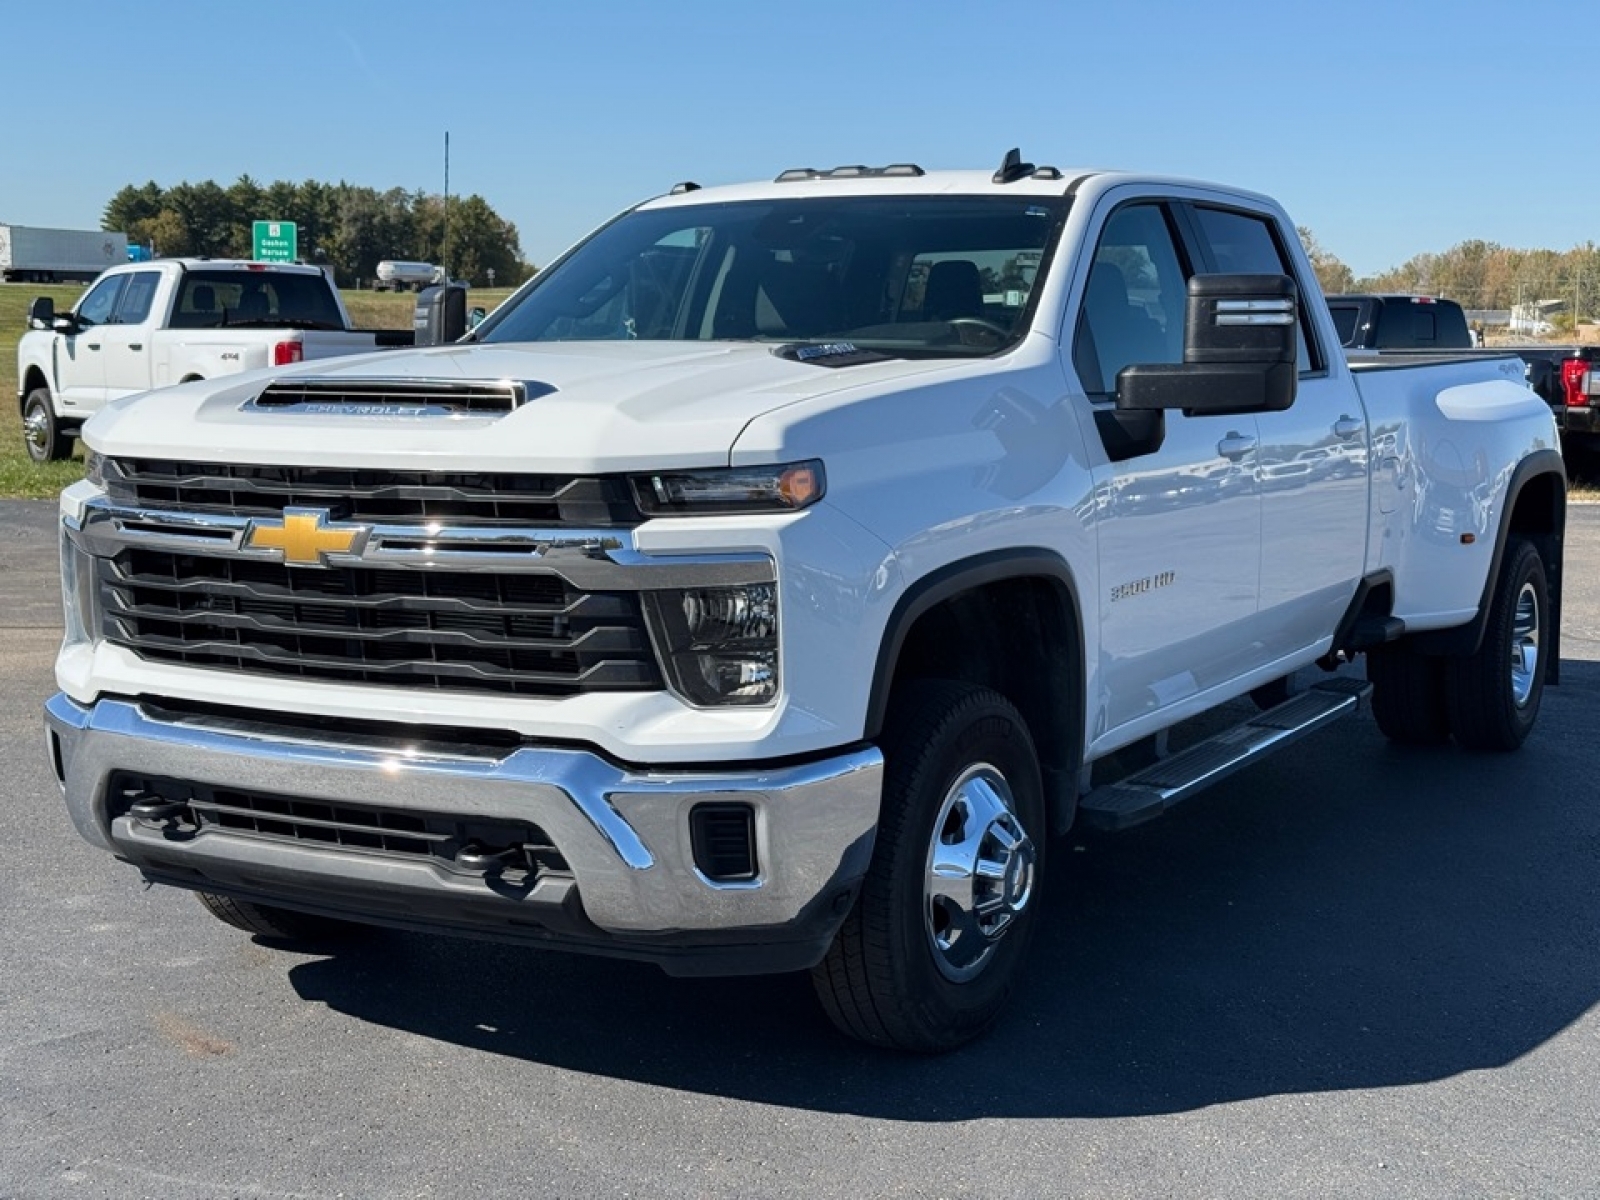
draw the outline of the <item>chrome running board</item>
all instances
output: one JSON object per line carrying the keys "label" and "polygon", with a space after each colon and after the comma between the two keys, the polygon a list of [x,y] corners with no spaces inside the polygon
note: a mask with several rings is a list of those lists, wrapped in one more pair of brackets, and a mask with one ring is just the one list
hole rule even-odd
{"label": "chrome running board", "polygon": [[1257,760],[1338,719],[1358,711],[1361,701],[1371,693],[1371,684],[1362,679],[1339,677],[1315,683],[1307,691],[1234,727],[1118,781],[1095,788],[1079,801],[1078,815],[1088,826],[1108,830],[1125,829],[1156,818],[1173,806]]}

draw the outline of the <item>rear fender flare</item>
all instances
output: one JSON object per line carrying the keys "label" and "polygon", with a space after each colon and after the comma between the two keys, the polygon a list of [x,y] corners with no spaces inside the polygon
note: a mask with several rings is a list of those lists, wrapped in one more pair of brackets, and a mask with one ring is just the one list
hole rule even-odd
{"label": "rear fender flare", "polygon": [[1559,483],[1558,500],[1550,517],[1550,528],[1540,542],[1550,595],[1551,614],[1548,682],[1557,683],[1559,671],[1560,596],[1566,510],[1566,477],[1564,463],[1557,449],[1535,451],[1518,464],[1507,487],[1490,564],[1475,616],[1463,625],[1415,634],[1409,640],[1418,652],[1433,655],[1468,655],[1477,653],[1484,636],[1491,603],[1521,494],[1534,479],[1554,475]]}

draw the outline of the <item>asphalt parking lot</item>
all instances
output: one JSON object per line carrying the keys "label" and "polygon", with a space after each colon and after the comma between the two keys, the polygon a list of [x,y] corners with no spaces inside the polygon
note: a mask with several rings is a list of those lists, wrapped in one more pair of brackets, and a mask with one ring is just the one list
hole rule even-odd
{"label": "asphalt parking lot", "polygon": [[1600,506],[1574,507],[1569,537],[1562,686],[1547,693],[1539,727],[1521,754],[1497,758],[1391,748],[1363,713],[1240,775],[1161,821],[1119,836],[1069,840],[1028,988],[993,1035],[952,1056],[924,1061],[868,1051],[838,1039],[814,1008],[805,979],[672,980],[650,967],[382,930],[327,956],[281,952],[223,926],[180,891],[153,889],[72,832],[42,751],[40,716],[59,633],[53,504],[0,502],[0,766],[5,837],[0,892],[0,1198],[125,1197],[805,1196],[810,1197],[1600,1197],[1600,802],[1593,745],[1600,734]]}

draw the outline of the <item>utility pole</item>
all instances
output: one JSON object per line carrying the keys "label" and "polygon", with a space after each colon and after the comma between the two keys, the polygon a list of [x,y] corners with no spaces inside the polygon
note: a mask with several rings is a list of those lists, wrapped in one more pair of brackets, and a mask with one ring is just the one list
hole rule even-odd
{"label": "utility pole", "polygon": [[444,132],[444,174],[443,215],[444,225],[441,254],[442,260],[441,265],[446,283],[450,280],[449,259],[449,240],[450,236],[449,219],[449,131]]}

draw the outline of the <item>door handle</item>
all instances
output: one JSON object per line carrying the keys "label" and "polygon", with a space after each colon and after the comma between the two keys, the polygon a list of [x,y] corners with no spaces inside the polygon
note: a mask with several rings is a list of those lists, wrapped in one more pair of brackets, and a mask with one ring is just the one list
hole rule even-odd
{"label": "door handle", "polygon": [[1364,430],[1364,422],[1357,418],[1343,415],[1333,424],[1332,431],[1335,436],[1341,439],[1347,439],[1354,438]]}
{"label": "door handle", "polygon": [[131,351],[138,351],[142,350],[142,343],[130,343],[127,348]]}
{"label": "door handle", "polygon": [[102,346],[98,343],[86,343],[86,349],[98,351]]}
{"label": "door handle", "polygon": [[1232,461],[1238,461],[1257,449],[1258,439],[1254,436],[1230,432],[1216,445],[1218,454]]}

